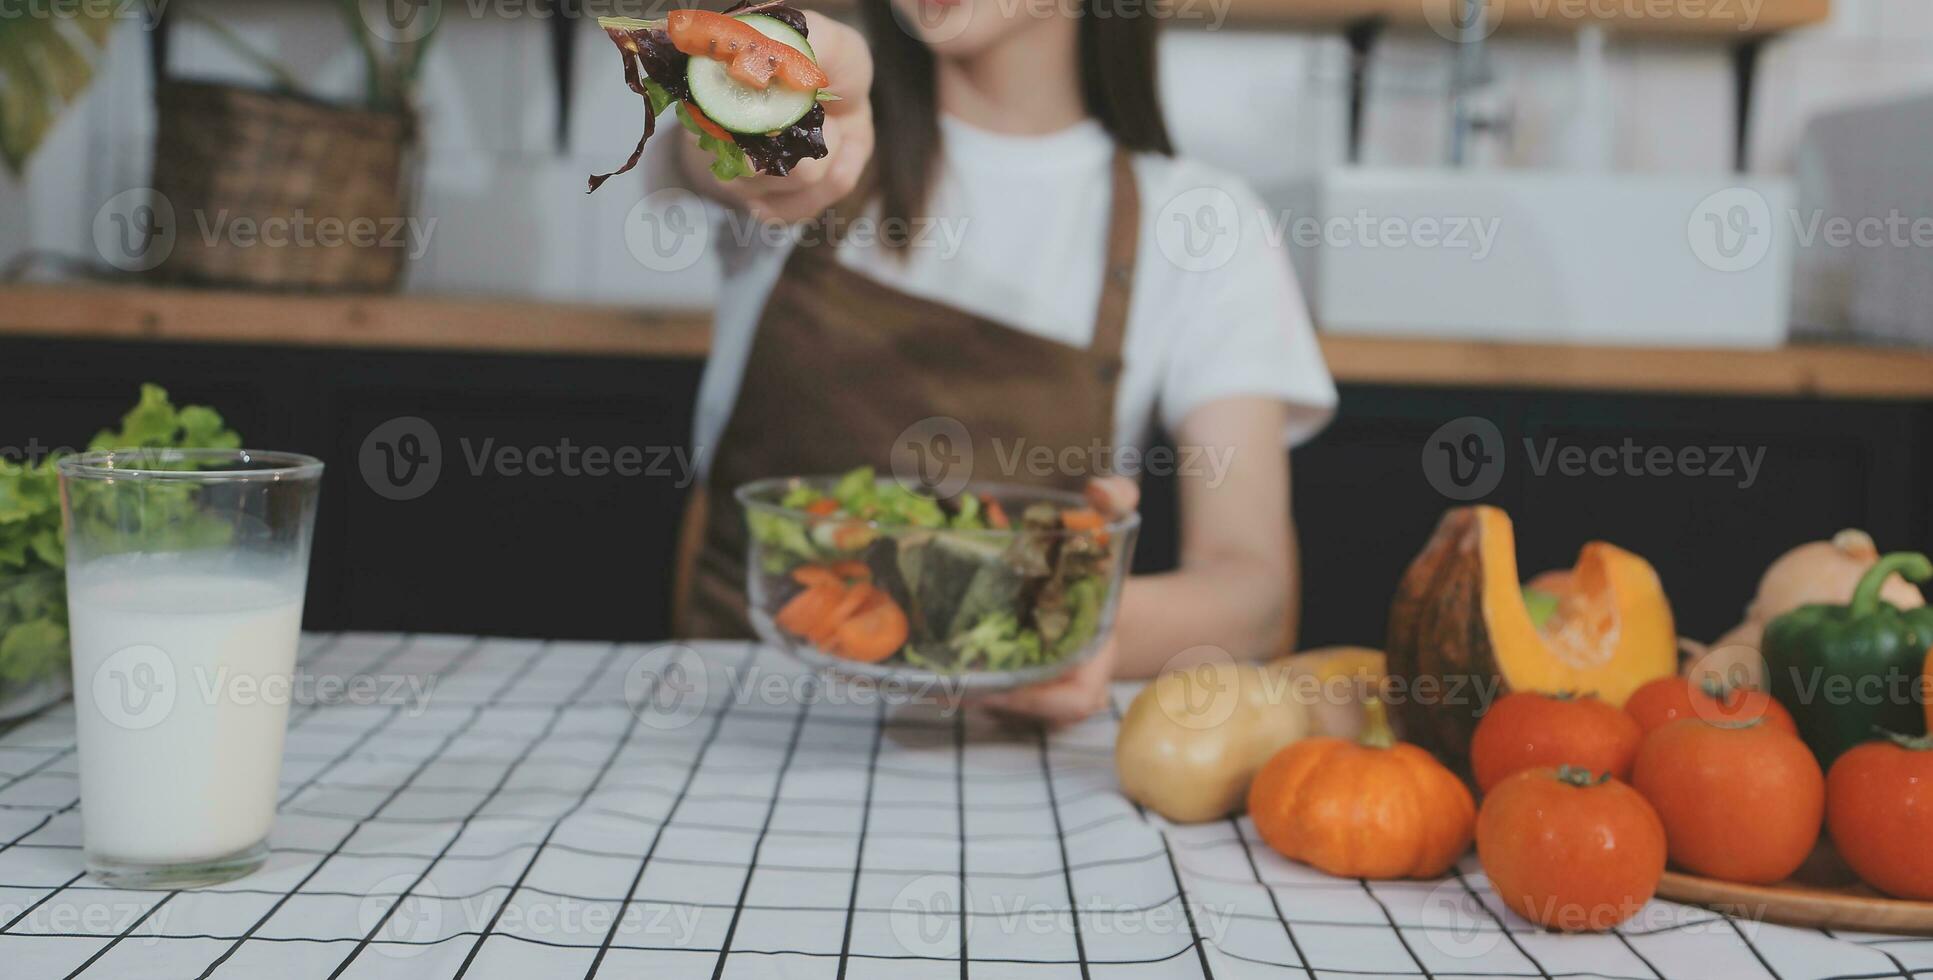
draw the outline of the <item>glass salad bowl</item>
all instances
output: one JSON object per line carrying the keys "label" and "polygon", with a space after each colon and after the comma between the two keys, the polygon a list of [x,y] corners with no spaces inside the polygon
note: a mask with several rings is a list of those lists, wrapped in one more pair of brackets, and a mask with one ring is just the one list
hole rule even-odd
{"label": "glass salad bowl", "polygon": [[851,675],[903,682],[929,681],[955,689],[989,693],[1053,678],[1095,655],[1111,629],[1140,523],[1138,514],[1106,519],[1078,494],[1011,485],[982,484],[945,500],[925,495],[862,468],[840,476],[779,478],[752,482],[735,490],[749,526],[748,585],[750,619],[760,638],[811,665]]}

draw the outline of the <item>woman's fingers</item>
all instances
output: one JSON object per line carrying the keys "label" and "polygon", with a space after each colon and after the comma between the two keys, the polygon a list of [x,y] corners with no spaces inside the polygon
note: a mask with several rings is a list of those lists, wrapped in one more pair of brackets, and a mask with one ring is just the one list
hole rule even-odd
{"label": "woman's fingers", "polygon": [[827,113],[823,131],[829,153],[822,159],[802,161],[787,177],[756,177],[740,189],[747,206],[759,218],[790,223],[817,216],[852,192],[869,161],[875,144],[869,98],[872,71],[872,58],[862,36],[852,28],[807,11],[808,28],[819,63],[831,81],[828,91],[840,98],[822,103]]}
{"label": "woman's fingers", "polygon": [[977,699],[975,704],[1001,714],[1039,720],[1055,726],[1074,724],[1106,708],[1115,657],[1115,642],[1110,638],[1095,656],[1058,679]]}
{"label": "woman's fingers", "polygon": [[840,98],[823,103],[828,116],[843,116],[868,108],[873,69],[872,57],[863,37],[857,30],[811,10],[805,13],[809,35],[819,64],[829,80],[828,91]]}
{"label": "woman's fingers", "polygon": [[1121,517],[1133,512],[1139,505],[1139,488],[1137,483],[1128,477],[1115,475],[1092,478],[1085,488],[1085,495],[1091,507],[1111,517]]}

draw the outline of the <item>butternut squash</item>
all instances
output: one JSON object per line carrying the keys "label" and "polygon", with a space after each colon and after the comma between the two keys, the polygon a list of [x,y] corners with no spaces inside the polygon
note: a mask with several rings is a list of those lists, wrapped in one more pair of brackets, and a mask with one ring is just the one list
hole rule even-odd
{"label": "butternut squash", "polygon": [[1617,708],[1643,683],[1676,672],[1677,644],[1670,607],[1655,571],[1641,557],[1605,542],[1585,543],[1572,569],[1536,579],[1542,609],[1533,617],[1518,572],[1512,522],[1503,510],[1488,506],[1452,508],[1402,578],[1390,613],[1387,646],[1390,694],[1409,739],[1431,750],[1458,771],[1468,773],[1468,747],[1479,716],[1494,699],[1515,691],[1591,694]]}

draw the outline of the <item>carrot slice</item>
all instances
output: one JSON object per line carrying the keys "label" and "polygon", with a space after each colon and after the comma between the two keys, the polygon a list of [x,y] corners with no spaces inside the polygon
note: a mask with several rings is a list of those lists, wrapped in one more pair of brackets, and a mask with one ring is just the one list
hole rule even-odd
{"label": "carrot slice", "polygon": [[832,568],[824,565],[802,565],[792,571],[791,576],[795,582],[808,588],[823,585],[844,586],[843,577]]}
{"label": "carrot slice", "polygon": [[[731,134],[708,117],[698,106],[695,101],[686,100],[680,103],[696,125],[707,134],[729,143],[733,141]],[[833,510],[837,510],[837,503],[833,502]],[[815,501],[814,506],[824,501]]]}
{"label": "carrot slice", "polygon": [[820,621],[812,626],[805,635],[818,646],[828,649],[840,625],[861,609],[878,591],[868,584],[858,584],[846,591]]}
{"label": "carrot slice", "polygon": [[826,516],[836,513],[839,509],[839,504],[834,498],[825,497],[813,501],[804,508],[807,513],[817,516]]}
{"label": "carrot slice", "polygon": [[800,636],[805,636],[822,623],[830,612],[845,596],[846,588],[834,581],[812,586],[795,596],[783,605],[774,618],[777,624],[789,633]]}
{"label": "carrot slice", "polygon": [[833,563],[827,568],[840,579],[848,581],[870,582],[872,578],[872,571],[863,561],[849,559]]}
{"label": "carrot slice", "polygon": [[877,662],[891,656],[903,647],[909,635],[908,620],[903,610],[885,593],[874,590],[874,598],[857,613],[844,621],[837,630],[832,652],[845,658],[868,663]]}
{"label": "carrot slice", "polygon": [[1108,538],[1106,530],[1107,519],[1096,510],[1084,508],[1062,510],[1061,523],[1064,528],[1074,531],[1092,533],[1099,544],[1106,545]]}
{"label": "carrot slice", "polygon": [[1004,530],[1011,528],[1011,522],[1003,507],[991,497],[983,496],[981,498],[989,526],[994,529]]}
{"label": "carrot slice", "polygon": [[702,10],[680,9],[668,12],[666,30],[674,46],[686,55],[710,58],[727,63],[727,73],[734,79],[757,90],[765,90],[775,76],[787,87],[808,92],[826,87],[830,80],[811,58],[787,44],[767,37],[753,26],[733,17]]}

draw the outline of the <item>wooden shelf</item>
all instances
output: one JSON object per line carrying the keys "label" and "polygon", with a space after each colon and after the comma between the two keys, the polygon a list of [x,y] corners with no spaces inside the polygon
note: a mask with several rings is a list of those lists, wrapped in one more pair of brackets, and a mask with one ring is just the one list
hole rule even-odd
{"label": "wooden shelf", "polygon": [[[710,313],[702,310],[644,311],[613,307],[470,298],[287,296],[256,293],[124,287],[0,286],[0,336],[193,343],[242,344],[624,358],[699,358],[709,350]],[[1321,349],[1338,382],[1398,386],[1615,391],[1933,402],[1933,351],[1798,345],[1776,350],[1675,349],[1575,346],[1324,335]]]}
{"label": "wooden shelf", "polygon": [[[1830,0],[1764,0],[1761,7],[1757,0],[1490,0],[1491,10],[1502,31],[1574,30],[1589,23],[1602,23],[1619,33],[1658,36],[1736,38],[1776,33],[1825,20],[1830,12]],[[1398,27],[1428,28],[1455,23],[1451,14],[1462,0],[1230,0],[1229,21],[1243,25],[1330,29],[1358,21],[1379,17]]]}

